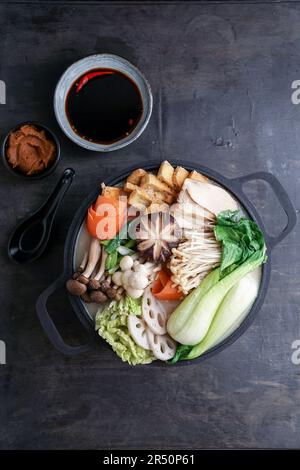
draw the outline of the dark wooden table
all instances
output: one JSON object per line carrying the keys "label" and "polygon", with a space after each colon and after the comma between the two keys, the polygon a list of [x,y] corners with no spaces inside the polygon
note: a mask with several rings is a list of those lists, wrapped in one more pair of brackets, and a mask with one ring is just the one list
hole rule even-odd
{"label": "dark wooden table", "polygon": [[[82,199],[104,179],[125,169],[129,165],[154,159],[179,158],[201,163],[229,177],[234,177],[259,170],[271,171],[284,184],[297,209],[300,203],[299,181],[300,173],[300,107],[291,103],[291,83],[300,78],[300,4],[296,2],[235,4],[203,3],[176,4],[76,3],[3,2],[0,6],[0,78],[7,83],[7,104],[0,106],[1,135],[22,120],[40,120],[54,129],[62,144],[62,160],[54,175],[38,182],[25,182],[11,175],[2,167],[0,173],[0,199],[1,293],[0,338],[7,344],[7,365],[0,365],[0,447],[12,449],[75,448],[133,448],[300,447],[300,367],[291,362],[293,340],[300,339],[299,227],[272,254],[272,277],[265,303],[251,328],[233,346],[199,366],[165,369],[130,367],[124,365],[100,344],[93,352],[74,358],[64,357],[55,351],[44,334],[35,313],[36,298],[61,272],[65,236],[73,216]],[[154,106],[151,122],[142,136],[129,147],[111,154],[101,155],[82,150],[66,139],[55,121],[52,102],[55,85],[64,69],[78,58],[97,52],[111,52],[127,57],[144,71],[153,88]],[[48,251],[39,261],[25,267],[12,264],[5,255],[8,237],[15,224],[42,203],[64,168],[70,166],[76,170],[76,178],[58,214]],[[269,231],[279,232],[285,221],[276,199],[262,182],[247,185],[247,193],[262,214]],[[51,311],[68,341],[75,343],[83,338],[63,292],[50,301]]]}

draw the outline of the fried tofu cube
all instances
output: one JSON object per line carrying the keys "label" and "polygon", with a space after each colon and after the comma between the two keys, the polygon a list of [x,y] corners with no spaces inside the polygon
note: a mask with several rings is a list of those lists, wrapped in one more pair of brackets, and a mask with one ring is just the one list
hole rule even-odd
{"label": "fried tofu cube", "polygon": [[167,161],[164,161],[160,166],[157,176],[159,180],[167,184],[168,186],[173,187],[173,177],[174,169],[172,165]]}
{"label": "fried tofu cube", "polygon": [[173,204],[176,201],[177,197],[177,196],[164,192],[163,195],[163,201],[169,205]]}
{"label": "fried tofu cube", "polygon": [[208,180],[208,178],[200,173],[194,170],[189,174],[188,178],[193,179],[202,182],[207,182]]}
{"label": "fried tofu cube", "polygon": [[126,182],[131,183],[138,186],[140,185],[142,177],[146,175],[148,173],[143,169],[136,169],[127,177]]}
{"label": "fried tofu cube", "polygon": [[149,206],[152,202],[151,198],[149,197],[145,191],[141,190],[141,188],[137,188],[131,192],[129,197],[128,200],[129,205],[131,205],[140,209],[142,209]]}
{"label": "fried tofu cube", "polygon": [[161,181],[154,175],[150,173],[148,173],[142,177],[141,184],[141,188],[151,188],[155,190],[156,191],[171,194],[172,196],[176,196],[176,192],[165,183]]}
{"label": "fried tofu cube", "polygon": [[102,191],[101,195],[105,197],[114,199],[118,199],[122,196],[124,196],[124,192],[122,188],[117,187],[113,187],[107,186],[104,184],[102,184]]}
{"label": "fried tofu cube", "polygon": [[175,170],[174,171],[172,179],[174,185],[177,191],[180,191],[185,180],[189,175],[189,172],[185,169],[183,167],[177,166]]}
{"label": "fried tofu cube", "polygon": [[146,187],[142,189],[147,193],[150,198],[151,196],[152,203],[158,203],[156,204],[164,203],[171,204],[175,201],[176,197],[173,194],[167,193],[164,191],[156,191],[151,188]]}
{"label": "fried tofu cube", "polygon": [[126,182],[123,188],[126,193],[131,192],[137,189],[138,187],[138,185],[136,185],[130,182],[126,181]]}
{"label": "fried tofu cube", "polygon": [[147,214],[151,213],[164,212],[169,212],[169,205],[166,203],[160,203],[162,204],[157,203],[153,203],[146,209],[145,213]]}
{"label": "fried tofu cube", "polygon": [[163,194],[160,192],[154,190],[153,188],[149,187],[145,186],[147,187],[140,188],[151,198],[151,202],[154,203],[159,203],[163,202]]}

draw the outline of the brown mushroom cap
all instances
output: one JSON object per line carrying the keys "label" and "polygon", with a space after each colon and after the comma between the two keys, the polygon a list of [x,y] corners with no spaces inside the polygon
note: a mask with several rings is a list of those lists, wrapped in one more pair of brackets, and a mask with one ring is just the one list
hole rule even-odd
{"label": "brown mushroom cap", "polygon": [[121,300],[122,296],[123,298],[124,288],[121,286],[116,289],[116,294],[115,298],[117,301]]}
{"label": "brown mushroom cap", "polygon": [[86,291],[87,289],[86,285],[83,284],[73,279],[69,279],[66,284],[66,286],[69,292],[73,295],[79,296],[83,295]]}
{"label": "brown mushroom cap", "polygon": [[111,284],[111,283],[109,279],[106,279],[100,283],[100,290],[101,288],[102,292],[106,292],[106,290],[110,288]]}
{"label": "brown mushroom cap", "polygon": [[97,291],[92,291],[90,294],[91,301],[97,303],[103,303],[107,301],[107,297],[104,293],[99,290]]}
{"label": "brown mushroom cap", "polygon": [[100,288],[100,282],[98,280],[94,279],[90,279],[88,283],[88,288],[91,290],[96,290]]}
{"label": "brown mushroom cap", "polygon": [[107,290],[106,288],[105,294],[106,294],[108,298],[112,299],[116,297],[116,293],[117,293],[116,289],[115,289],[111,287],[110,286]]}
{"label": "brown mushroom cap", "polygon": [[89,280],[89,279],[82,274],[80,274],[77,278],[76,280],[80,283],[84,284],[88,284]]}
{"label": "brown mushroom cap", "polygon": [[75,281],[81,274],[81,272],[77,271],[72,275],[72,277]]}
{"label": "brown mushroom cap", "polygon": [[81,294],[81,299],[86,303],[91,303],[92,301],[89,293],[87,292],[85,292],[82,296]]}
{"label": "brown mushroom cap", "polygon": [[180,238],[180,229],[174,217],[170,214],[161,212],[157,212],[141,216],[137,227],[138,239],[137,249],[145,259],[163,262],[167,261],[170,257],[172,253],[172,248],[175,248],[179,244]]}

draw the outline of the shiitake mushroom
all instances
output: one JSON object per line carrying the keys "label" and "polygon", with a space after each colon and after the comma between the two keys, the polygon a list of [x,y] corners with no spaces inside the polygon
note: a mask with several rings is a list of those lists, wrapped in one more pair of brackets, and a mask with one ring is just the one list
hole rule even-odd
{"label": "shiitake mushroom", "polygon": [[137,245],[137,249],[145,259],[149,259],[158,262],[165,262],[172,255],[172,249],[178,246],[180,239],[180,228],[175,219],[171,214],[164,212],[160,212],[156,213],[153,213],[141,216],[137,228],[137,238],[140,240]]}

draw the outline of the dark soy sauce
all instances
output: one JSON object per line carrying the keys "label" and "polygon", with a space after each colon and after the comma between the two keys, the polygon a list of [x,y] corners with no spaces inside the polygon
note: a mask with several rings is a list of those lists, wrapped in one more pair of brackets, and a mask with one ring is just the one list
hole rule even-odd
{"label": "dark soy sauce", "polygon": [[107,144],[115,142],[125,137],[131,133],[138,123],[141,117],[143,110],[142,98],[139,89],[133,81],[123,73],[109,69],[93,69],[77,79],[71,88],[67,96],[66,103],[66,112],[70,123],[75,133],[84,139],[97,143]]}

